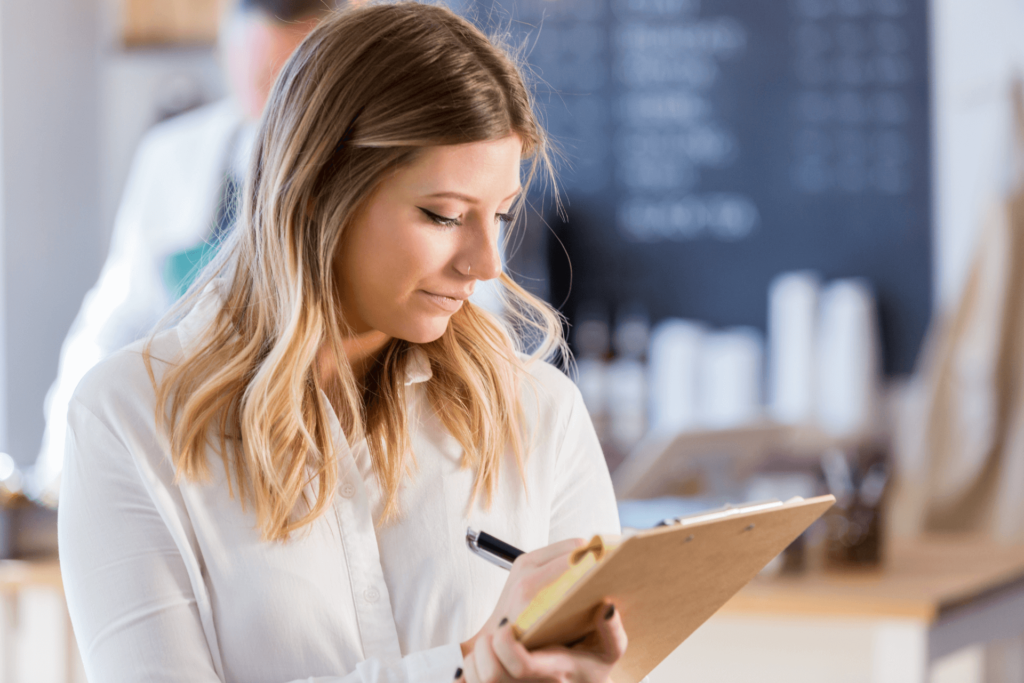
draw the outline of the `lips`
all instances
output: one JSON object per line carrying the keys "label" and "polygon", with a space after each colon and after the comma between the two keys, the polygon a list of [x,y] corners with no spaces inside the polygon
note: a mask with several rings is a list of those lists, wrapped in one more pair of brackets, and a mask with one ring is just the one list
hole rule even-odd
{"label": "lips", "polygon": [[450,312],[457,312],[469,295],[461,294],[443,294],[425,291],[422,291],[430,301],[445,311]]}

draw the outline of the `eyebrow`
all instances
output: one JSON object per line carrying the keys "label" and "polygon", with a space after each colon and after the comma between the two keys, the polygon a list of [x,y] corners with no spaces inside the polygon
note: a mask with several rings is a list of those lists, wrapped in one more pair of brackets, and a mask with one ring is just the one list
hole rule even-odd
{"label": "eyebrow", "polygon": [[[472,204],[478,203],[479,200],[475,198],[458,192],[447,191],[425,195],[429,198],[448,198],[460,200]],[[522,187],[518,187],[514,192],[501,201],[503,202],[513,198],[522,191]]]}

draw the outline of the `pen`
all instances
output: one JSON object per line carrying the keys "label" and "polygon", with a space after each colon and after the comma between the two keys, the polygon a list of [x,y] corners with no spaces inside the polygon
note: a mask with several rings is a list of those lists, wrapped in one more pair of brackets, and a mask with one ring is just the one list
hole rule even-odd
{"label": "pen", "polygon": [[501,540],[482,531],[478,532],[471,528],[467,528],[466,539],[467,545],[473,552],[495,565],[509,571],[515,559],[525,552]]}

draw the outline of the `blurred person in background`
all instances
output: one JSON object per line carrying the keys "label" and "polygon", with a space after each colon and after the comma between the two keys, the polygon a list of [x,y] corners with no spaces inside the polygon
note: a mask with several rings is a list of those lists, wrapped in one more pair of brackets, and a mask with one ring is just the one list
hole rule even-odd
{"label": "blurred person in background", "polygon": [[45,405],[46,427],[39,456],[26,484],[26,493],[50,505],[56,501],[64,452],[68,403],[77,383],[97,362],[146,333],[190,285],[197,272],[211,258],[234,222],[235,210],[257,123],[279,70],[297,46],[331,8],[344,4],[341,0],[232,0],[222,18],[218,48],[229,92],[229,97],[154,126],[139,145],[116,217],[109,254],[96,284],[87,294],[62,348],[57,378],[47,394]]}

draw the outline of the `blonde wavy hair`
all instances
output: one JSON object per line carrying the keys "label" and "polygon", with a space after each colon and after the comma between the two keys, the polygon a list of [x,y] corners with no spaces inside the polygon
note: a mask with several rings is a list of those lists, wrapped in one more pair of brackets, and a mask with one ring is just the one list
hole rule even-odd
{"label": "blonde wavy hair", "polygon": [[[177,478],[200,482],[209,476],[208,448],[220,454],[232,494],[253,508],[263,539],[284,540],[328,509],[338,484],[337,454],[320,392],[328,394],[351,444],[365,438],[386,503],[380,523],[398,517],[398,488],[412,466],[404,378],[413,343],[397,339],[389,340],[366,379],[358,382],[341,347],[349,326],[339,305],[333,265],[347,228],[386,175],[412,160],[424,147],[500,139],[514,133],[523,141],[524,188],[512,214],[521,215],[528,188],[539,177],[553,183],[547,138],[535,115],[532,97],[512,53],[446,8],[408,2],[349,9],[330,15],[308,36],[281,71],[260,124],[236,228],[219,255],[188,292],[172,317],[179,317],[196,303],[207,283],[221,276],[231,281],[224,303],[211,327],[156,382],[148,346],[145,358],[157,393],[157,423],[167,430]],[[421,346],[434,374],[425,387],[434,412],[464,450],[463,466],[476,471],[470,506],[482,493],[489,502],[504,458],[510,452],[522,471],[528,439],[520,399],[526,364],[519,354],[531,348],[530,360],[564,349],[560,315],[502,273],[499,280],[508,313],[503,320],[468,302],[451,318],[443,337]],[[332,354],[340,377],[322,378],[316,359],[323,348]]]}

